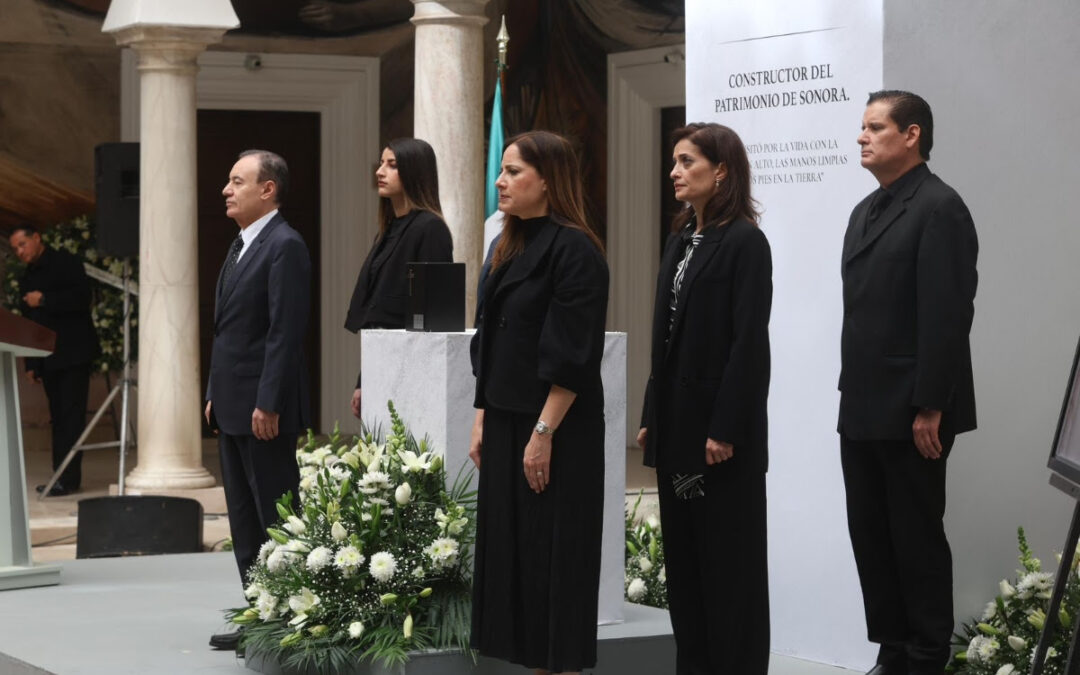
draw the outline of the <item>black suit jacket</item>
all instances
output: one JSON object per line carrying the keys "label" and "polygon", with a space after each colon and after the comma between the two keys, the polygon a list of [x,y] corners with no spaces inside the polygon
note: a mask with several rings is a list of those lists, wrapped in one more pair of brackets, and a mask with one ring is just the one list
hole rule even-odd
{"label": "black suit jacket", "polygon": [[[438,215],[425,210],[415,210],[406,216],[404,221],[387,233],[385,242],[377,237],[361,268],[350,303],[344,328],[354,333],[364,328],[380,327],[389,328],[405,328],[409,302],[409,291],[407,275],[407,262],[453,262],[453,242],[448,226]],[[356,387],[361,388],[361,378],[358,374]]]}
{"label": "black suit jacket", "polygon": [[609,278],[608,268],[602,252],[580,231],[544,218],[540,223],[525,221],[524,225],[539,227],[533,240],[520,255],[491,274],[484,285],[483,311],[477,314],[471,348],[473,372],[477,377],[474,402],[476,408],[491,408],[539,415],[553,384],[575,392],[574,410],[604,411],[601,375]]}
{"label": "black suit jacket", "polygon": [[91,294],[90,284],[82,262],[69,252],[47,247],[37,261],[28,266],[19,283],[19,297],[31,291],[39,291],[43,293],[44,305],[33,308],[21,301],[20,310],[24,316],[56,332],[55,351],[49,356],[41,358],[27,358],[25,362],[27,371],[33,371],[38,375],[87,364],[99,355],[100,347],[90,312]]}
{"label": "black suit jacket", "polygon": [[687,268],[669,337],[671,291],[676,268],[686,249],[680,232],[669,236],[661,262],[656,294],[652,336],[652,371],[647,385],[641,425],[648,429],[644,463],[669,473],[706,471],[705,448],[707,438],[734,445],[734,457],[712,468],[725,471],[749,470],[766,471],[768,460],[767,402],[770,377],[770,349],[768,328],[772,295],[772,254],[764,233],[755,225],[741,218],[723,226],[707,229]]}
{"label": "black suit jacket", "polygon": [[976,263],[978,244],[972,217],[958,194],[921,164],[902,178],[894,199],[871,226],[865,227],[873,194],[853,209],[844,241],[842,267],[844,312],[841,351],[839,430],[852,440],[911,440],[914,417],[919,408],[943,410],[942,432],[956,434],[976,428],[973,376],[969,343],[977,281]]}
{"label": "black suit jacket", "polygon": [[269,221],[237,263],[224,287],[219,274],[214,323],[214,336],[206,400],[212,401],[212,412],[217,425],[225,433],[231,435],[251,435],[251,416],[256,407],[279,415],[279,433],[300,433],[310,425],[308,378],[303,352],[303,340],[309,318],[311,267],[307,248],[302,238],[279,213]]}

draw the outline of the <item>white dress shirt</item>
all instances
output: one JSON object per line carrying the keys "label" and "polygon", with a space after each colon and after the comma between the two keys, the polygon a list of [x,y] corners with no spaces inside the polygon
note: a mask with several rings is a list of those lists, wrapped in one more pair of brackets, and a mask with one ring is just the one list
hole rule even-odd
{"label": "white dress shirt", "polygon": [[269,221],[278,213],[278,209],[274,209],[245,228],[241,229],[240,234],[243,241],[243,246],[237,258],[237,262],[241,259],[252,243]]}

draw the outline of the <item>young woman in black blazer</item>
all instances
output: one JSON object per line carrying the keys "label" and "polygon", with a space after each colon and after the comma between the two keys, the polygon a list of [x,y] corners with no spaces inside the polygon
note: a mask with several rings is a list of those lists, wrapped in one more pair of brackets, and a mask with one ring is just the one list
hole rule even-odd
{"label": "young woman in black blazer", "polygon": [[[408,307],[407,262],[453,262],[453,247],[451,234],[441,215],[436,158],[432,147],[422,139],[402,138],[391,141],[383,151],[376,174],[378,184],[380,229],[372,247],[360,270],[348,311],[345,328],[355,333],[364,328],[404,328]],[[353,415],[360,418],[361,392],[361,377],[359,373],[351,402]]]}
{"label": "young woman in black blazer", "polygon": [[498,181],[499,207],[506,215],[503,232],[494,252],[491,271],[484,284],[472,347],[476,416],[469,455],[480,470],[472,618],[472,644],[480,653],[536,669],[536,673],[570,673],[595,665],[604,478],[603,390],[600,372],[608,291],[608,270],[599,239],[586,224],[577,161],[569,142],[550,132],[529,132],[509,140]]}
{"label": "young woman in black blazer", "polygon": [[647,387],[638,441],[645,451],[645,464],[657,469],[670,614],[676,640],[678,674],[735,673],[742,675],[767,675],[769,656],[769,615],[766,524],[767,400],[770,373],[769,322],[772,292],[770,247],[756,220],[747,154],[739,137],[729,128],[715,124],[692,124],[675,131],[672,177],[676,198],[688,205],[677,218],[662,257],[656,293],[652,339],[652,370]]}

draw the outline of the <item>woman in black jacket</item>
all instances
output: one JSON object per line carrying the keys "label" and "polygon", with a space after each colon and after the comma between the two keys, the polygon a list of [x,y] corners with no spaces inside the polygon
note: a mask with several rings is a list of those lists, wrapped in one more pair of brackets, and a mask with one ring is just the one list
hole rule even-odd
{"label": "woman in black jacket", "polygon": [[[406,264],[410,262],[453,262],[453,247],[451,234],[441,215],[436,158],[432,147],[422,139],[402,138],[391,141],[383,151],[376,174],[378,185],[380,230],[370,251],[361,268],[348,310],[345,328],[355,333],[364,328],[381,328],[400,329],[405,327],[409,296]],[[361,392],[361,377],[359,373],[351,404],[353,414],[360,418]]]}
{"label": "woman in black jacket", "polygon": [[595,664],[604,482],[604,400],[600,373],[608,292],[608,271],[600,241],[585,222],[578,164],[569,142],[550,132],[529,132],[511,139],[504,153],[498,186],[500,208],[506,216],[502,235],[495,249],[472,345],[476,416],[469,455],[480,469],[472,614],[472,646],[481,653],[536,669],[538,673],[573,673]]}
{"label": "woman in black jacket", "polygon": [[652,362],[638,442],[645,450],[645,464],[657,470],[670,614],[676,641],[678,674],[732,673],[766,675],[769,657],[769,615],[766,524],[767,406],[770,366],[768,326],[772,295],[770,247],[756,222],[748,158],[741,140],[731,129],[717,124],[692,124],[675,131],[672,177],[676,198],[688,205],[676,219],[661,260],[655,303],[652,339]]}

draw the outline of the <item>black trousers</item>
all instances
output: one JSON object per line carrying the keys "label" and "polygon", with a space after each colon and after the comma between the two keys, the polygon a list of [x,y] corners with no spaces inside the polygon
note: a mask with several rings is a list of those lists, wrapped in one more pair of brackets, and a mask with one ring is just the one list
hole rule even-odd
{"label": "black trousers", "polygon": [[[41,372],[41,378],[47,398],[50,412],[52,436],[52,467],[54,471],[58,468],[85,428],[87,420],[88,391],[90,372],[89,363],[51,371]],[[77,453],[59,479],[64,488],[71,490],[78,489],[81,484],[81,467],[82,453]]]}
{"label": "black trousers", "polygon": [[278,519],[275,502],[288,491],[292,491],[295,506],[299,504],[299,471],[296,461],[297,434],[283,434],[269,441],[261,441],[251,435],[233,436],[222,433],[219,437],[219,449],[223,481],[235,556],[242,581],[246,581],[246,573],[258,556],[259,549],[269,539],[265,529],[273,526]]}
{"label": "black trousers", "polygon": [[706,471],[705,496],[687,500],[675,496],[670,474],[657,472],[670,615],[677,648],[676,674],[681,675],[767,675],[770,641],[765,474],[756,472],[726,472],[719,467]]}
{"label": "black trousers", "polygon": [[845,482],[849,531],[861,584],[869,640],[880,645],[878,662],[893,672],[915,675],[941,675],[949,657],[953,626],[952,569],[951,551],[944,530],[946,459],[955,437],[942,435],[943,453],[941,459],[924,459],[911,441],[853,441],[841,434],[841,458]]}

